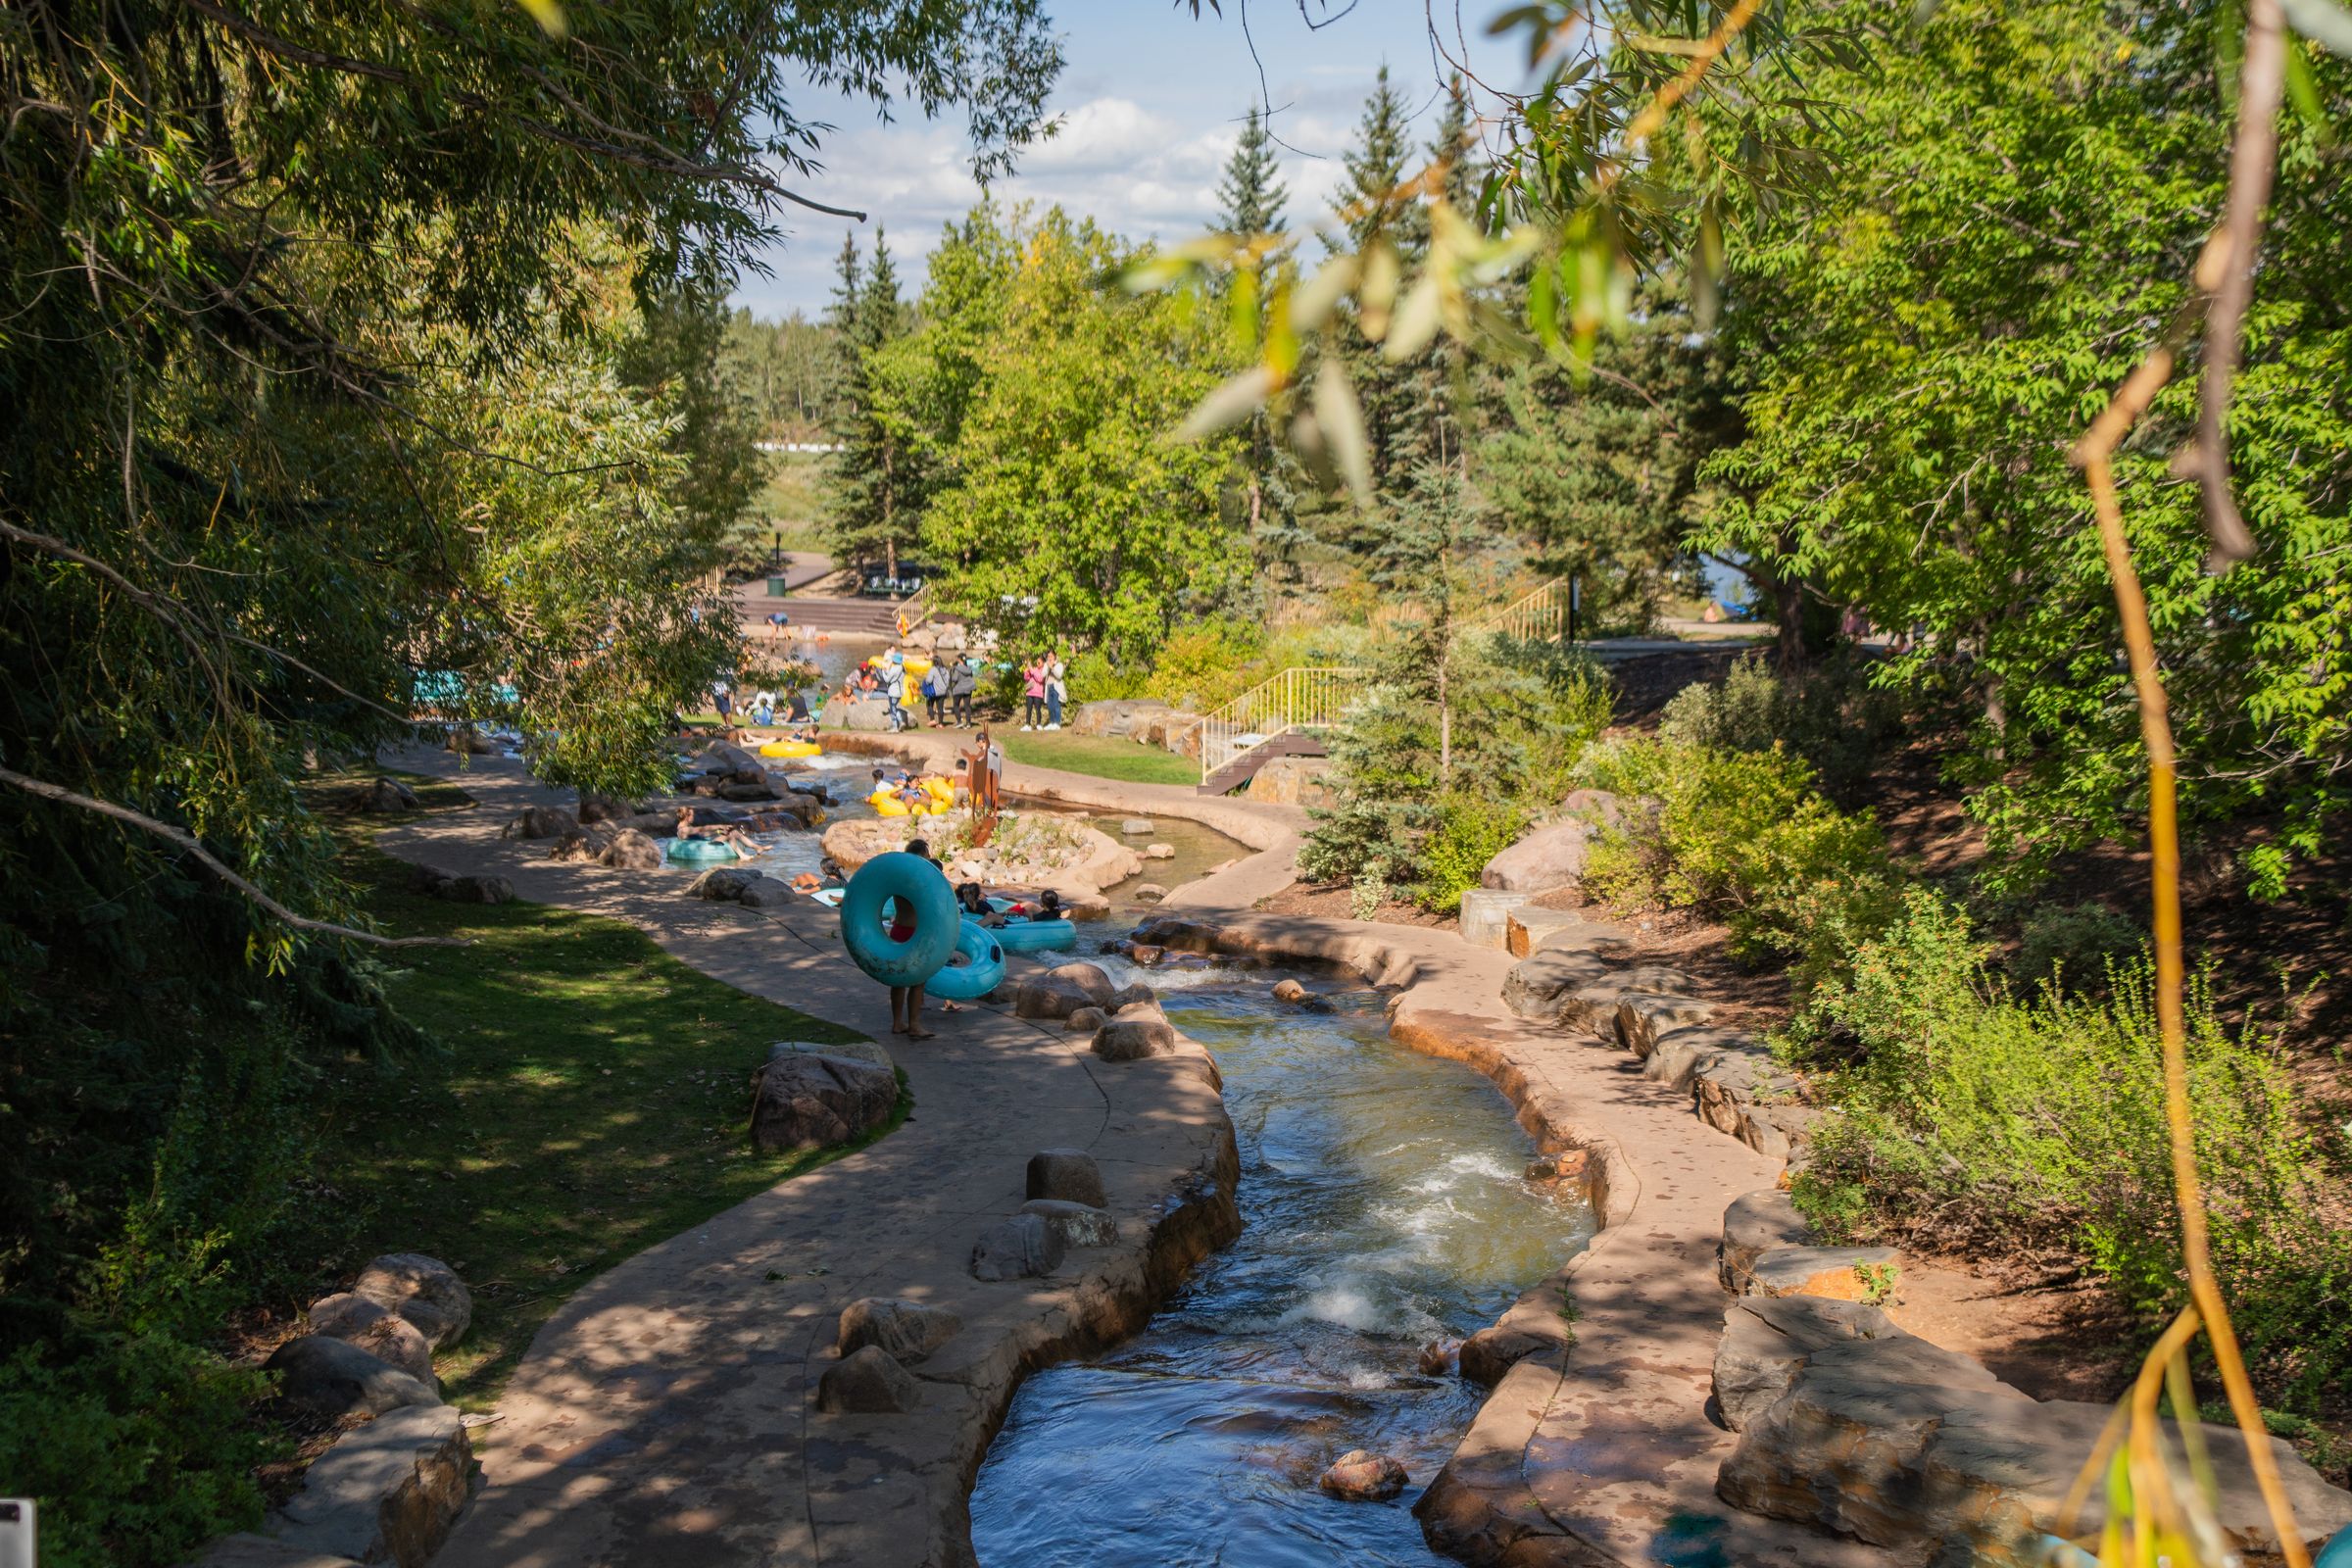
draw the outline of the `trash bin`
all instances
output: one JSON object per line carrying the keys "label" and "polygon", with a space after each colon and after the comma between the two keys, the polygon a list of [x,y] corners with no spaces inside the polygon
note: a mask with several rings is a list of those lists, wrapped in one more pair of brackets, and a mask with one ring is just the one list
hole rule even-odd
{"label": "trash bin", "polygon": [[771,576],[766,579],[767,585],[766,592],[769,597],[786,597],[788,593],[787,579],[782,576]]}

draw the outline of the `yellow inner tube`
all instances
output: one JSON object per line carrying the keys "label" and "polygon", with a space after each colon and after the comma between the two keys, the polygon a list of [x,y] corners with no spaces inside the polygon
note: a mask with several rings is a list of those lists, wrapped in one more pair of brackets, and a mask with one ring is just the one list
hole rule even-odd
{"label": "yellow inner tube", "polygon": [[761,746],[759,750],[763,757],[788,759],[813,757],[821,754],[821,747],[817,742],[785,739],[772,741]]}
{"label": "yellow inner tube", "polygon": [[903,669],[909,680],[919,681],[933,669],[933,660],[914,656],[908,656],[903,660]]}

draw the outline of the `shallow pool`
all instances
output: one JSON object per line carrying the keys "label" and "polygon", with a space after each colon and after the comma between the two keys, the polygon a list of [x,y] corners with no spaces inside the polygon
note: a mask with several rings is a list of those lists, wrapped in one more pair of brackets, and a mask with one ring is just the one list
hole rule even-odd
{"label": "shallow pool", "polygon": [[[1153,983],[1173,1022],[1216,1054],[1242,1153],[1242,1238],[1205,1264],[1140,1335],[1099,1358],[1041,1371],[1024,1385],[985,1461],[971,1503],[979,1561],[1000,1568],[1437,1564],[1408,1509],[1468,1426],[1487,1391],[1418,1369],[1422,1347],[1481,1329],[1589,1239],[1592,1220],[1584,1204],[1522,1179],[1533,1147],[1493,1086],[1463,1065],[1417,1056],[1389,1042],[1378,993],[1309,978],[1335,1006],[1327,1015],[1297,1011],[1270,998],[1276,973],[1143,970],[1104,957],[1114,979]],[[1402,1459],[1412,1485],[1392,1503],[1343,1503],[1315,1489],[1322,1468],[1356,1446]]]}

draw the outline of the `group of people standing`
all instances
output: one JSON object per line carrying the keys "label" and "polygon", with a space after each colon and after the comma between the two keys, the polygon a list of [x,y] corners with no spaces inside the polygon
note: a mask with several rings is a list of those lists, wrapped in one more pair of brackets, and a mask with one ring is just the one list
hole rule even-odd
{"label": "group of people standing", "polygon": [[923,677],[921,687],[930,723],[934,726],[967,728],[973,723],[972,706],[977,684],[977,669],[966,654],[958,650],[949,657],[938,658]]}
{"label": "group of people standing", "polygon": [[1062,710],[1068,697],[1066,662],[1058,649],[1039,655],[1022,666],[1021,674],[1025,703],[1025,720],[1021,727],[1023,731],[1060,730]]}

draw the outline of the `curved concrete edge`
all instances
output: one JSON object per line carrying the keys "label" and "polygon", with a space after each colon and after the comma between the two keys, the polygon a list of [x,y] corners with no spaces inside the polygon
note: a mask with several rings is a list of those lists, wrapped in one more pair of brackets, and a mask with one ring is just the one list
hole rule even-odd
{"label": "curved concrete edge", "polygon": [[[435,1561],[438,1568],[541,1568],[692,1555],[701,1564],[820,1562],[867,1568],[971,1568],[969,1494],[988,1447],[1027,1374],[1132,1335],[1203,1258],[1239,1235],[1239,1154],[1212,1055],[1181,1034],[1174,1054],[1113,1064],[1092,1054],[1087,1037],[982,1004],[940,1024],[936,1041],[892,1045],[915,1098],[916,1115],[886,1139],[772,1188],[617,1264],[582,1287],[541,1327],[500,1400],[482,1487]],[[630,922],[682,961],[722,982],[879,1037],[886,998],[847,961],[830,912],[808,904],[764,912],[684,897],[687,880],[549,860],[544,843],[499,838],[499,827],[526,806],[562,803],[514,766],[402,754],[401,766],[461,779],[477,805],[384,831],[377,846],[399,858],[508,876],[521,898]],[[1052,1275],[982,1283],[966,1267],[977,1232],[1022,1205],[1026,1155],[1056,1144],[1084,1148],[1097,1158],[1119,1235],[1114,1246],[1074,1250]],[[834,1414],[815,1407],[843,1307],[861,1296],[909,1296],[956,1312],[964,1326],[948,1344],[911,1367],[921,1403],[906,1414]]]}
{"label": "curved concrete edge", "polygon": [[1735,1439],[1706,1415],[1723,1310],[1731,1298],[1716,1276],[1724,1207],[1739,1195],[1775,1187],[1782,1162],[1718,1135],[1694,1115],[1690,1091],[1642,1081],[1636,1061],[1509,1015],[1498,999],[1513,956],[1469,946],[1448,930],[1187,910],[1147,921],[1140,936],[1164,947],[1339,965],[1393,993],[1388,1007],[1392,1037],[1412,1051],[1465,1062],[1494,1083],[1542,1150],[1584,1150],[1583,1185],[1600,1228],[1585,1250],[1527,1290],[1490,1331],[1510,1364],[1416,1509],[1431,1546],[1477,1568],[1557,1568],[1688,1562],[1884,1568],[1888,1554],[1800,1527],[1740,1513],[1715,1497],[1715,1477]]}
{"label": "curved concrete edge", "polygon": [[[1246,908],[1296,881],[1298,856],[1310,818],[1300,808],[1200,794],[1182,787],[1107,779],[1007,761],[1004,779],[1004,792],[1024,798],[1097,811],[1174,816],[1207,826],[1254,852],[1222,869],[1173,890],[1160,908]],[[864,732],[826,732],[820,739],[827,750],[841,754],[892,758],[935,773],[955,772],[960,738],[911,730],[898,735]]]}
{"label": "curved concrete edge", "polygon": [[[1211,1163],[1169,1191],[1140,1237],[1122,1221],[1119,1242],[1073,1280],[1055,1276],[1009,1286],[963,1280],[967,1294],[932,1298],[964,1316],[964,1330],[940,1351],[911,1368],[923,1392],[923,1406],[911,1415],[810,1415],[809,1470],[827,1477],[822,1490],[811,1481],[809,1499],[819,1561],[862,1568],[977,1568],[968,1504],[979,1471],[1022,1383],[1035,1371],[1096,1352],[1138,1333],[1197,1265],[1241,1233],[1238,1150],[1228,1120]],[[1180,1035],[1178,1054],[1123,1064],[1140,1100],[1157,1099],[1173,1086],[1213,1083],[1214,1067],[1204,1048]],[[928,1531],[920,1555],[908,1554],[908,1525],[919,1516]],[[828,1333],[812,1356],[810,1388],[831,1356]],[[972,1304],[1008,1291],[1013,1298],[994,1306]],[[921,1422],[928,1434],[909,1434],[908,1423]],[[909,1451],[912,1435],[928,1452]]]}

